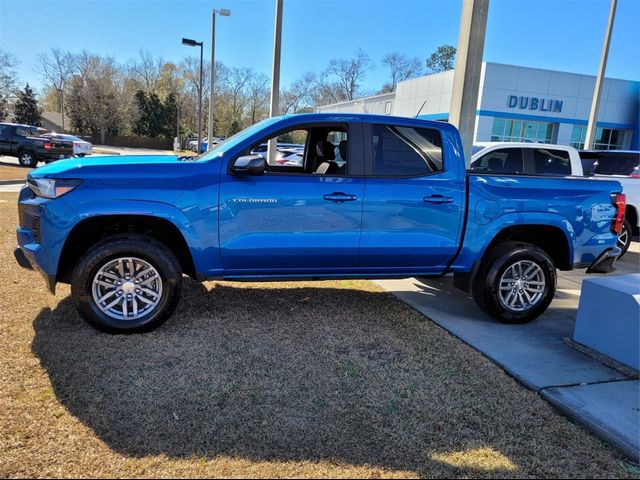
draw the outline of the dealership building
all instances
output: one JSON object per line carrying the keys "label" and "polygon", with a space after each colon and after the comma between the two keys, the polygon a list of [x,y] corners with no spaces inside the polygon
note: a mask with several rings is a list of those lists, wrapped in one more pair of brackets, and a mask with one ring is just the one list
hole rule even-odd
{"label": "dealership building", "polygon": [[[474,141],[531,141],[569,145],[579,148],[583,147],[595,83],[595,76],[486,62],[482,66]],[[411,79],[398,83],[395,92],[319,107],[318,112],[352,112],[412,117],[447,121],[451,101],[454,70]],[[640,82],[635,81],[606,78],[603,84],[598,115],[595,149],[639,149]]]}

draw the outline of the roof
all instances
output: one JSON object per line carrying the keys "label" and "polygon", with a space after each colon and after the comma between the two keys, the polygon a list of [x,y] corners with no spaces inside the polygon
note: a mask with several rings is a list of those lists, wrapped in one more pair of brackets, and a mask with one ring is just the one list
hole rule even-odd
{"label": "roof", "polygon": [[408,117],[374,114],[341,112],[341,113],[318,112],[312,113],[290,114],[279,117],[279,119],[284,120],[295,119],[297,123],[303,123],[307,122],[312,123],[316,122],[329,123],[333,122],[378,123],[397,125],[414,125],[418,127],[425,127],[425,123],[431,128],[447,128],[456,129],[453,125],[447,122],[421,119],[413,117]]}
{"label": "roof", "polygon": [[567,145],[553,144],[548,143],[526,142],[474,142],[473,146],[487,147],[494,146],[517,147],[524,148],[551,148],[572,149],[575,148]]}

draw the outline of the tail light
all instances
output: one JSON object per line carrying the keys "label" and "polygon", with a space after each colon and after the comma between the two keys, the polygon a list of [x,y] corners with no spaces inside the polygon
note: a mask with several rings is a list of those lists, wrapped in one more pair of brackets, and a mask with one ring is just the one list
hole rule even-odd
{"label": "tail light", "polygon": [[640,166],[636,166],[630,175],[631,178],[640,178]]}
{"label": "tail light", "polygon": [[43,147],[46,151],[50,151],[52,148],[52,144],[50,143],[45,143],[43,146]]}
{"label": "tail light", "polygon": [[619,235],[622,231],[623,227],[625,218],[626,202],[626,195],[622,193],[612,194],[612,202],[617,208],[617,212],[614,220],[612,224],[612,231]]}

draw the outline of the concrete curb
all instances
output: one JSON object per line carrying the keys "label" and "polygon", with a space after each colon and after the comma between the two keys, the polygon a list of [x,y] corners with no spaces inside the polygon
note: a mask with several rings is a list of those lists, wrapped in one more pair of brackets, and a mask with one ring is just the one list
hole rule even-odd
{"label": "concrete curb", "polygon": [[586,428],[625,455],[635,463],[640,462],[640,450],[637,439],[640,434],[640,426],[630,418],[637,416],[632,413],[638,409],[639,384],[637,380],[630,380],[588,385],[566,386],[543,389],[539,393],[566,416]]}
{"label": "concrete curb", "polygon": [[13,185],[24,184],[26,181],[26,179],[10,179],[8,180],[0,180],[0,185]]}

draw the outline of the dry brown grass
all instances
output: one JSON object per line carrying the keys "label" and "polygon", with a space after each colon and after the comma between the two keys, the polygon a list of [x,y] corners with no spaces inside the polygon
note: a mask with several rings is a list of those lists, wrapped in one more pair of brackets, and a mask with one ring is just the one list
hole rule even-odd
{"label": "dry brown grass", "polygon": [[0,294],[0,477],[8,477],[432,477],[632,477],[619,456],[587,432],[563,418],[536,394],[521,386],[491,362],[368,281],[250,284],[211,282],[201,285],[187,280],[182,304],[167,325],[147,335],[111,336],[94,331],[77,316],[68,298],[69,287],[61,285],[55,297],[48,295],[37,273],[20,270],[13,261],[16,195],[0,194],[1,231]]}
{"label": "dry brown grass", "polygon": [[0,162],[0,180],[24,180],[29,172],[34,169],[21,167],[16,164],[15,165],[10,163]]}

